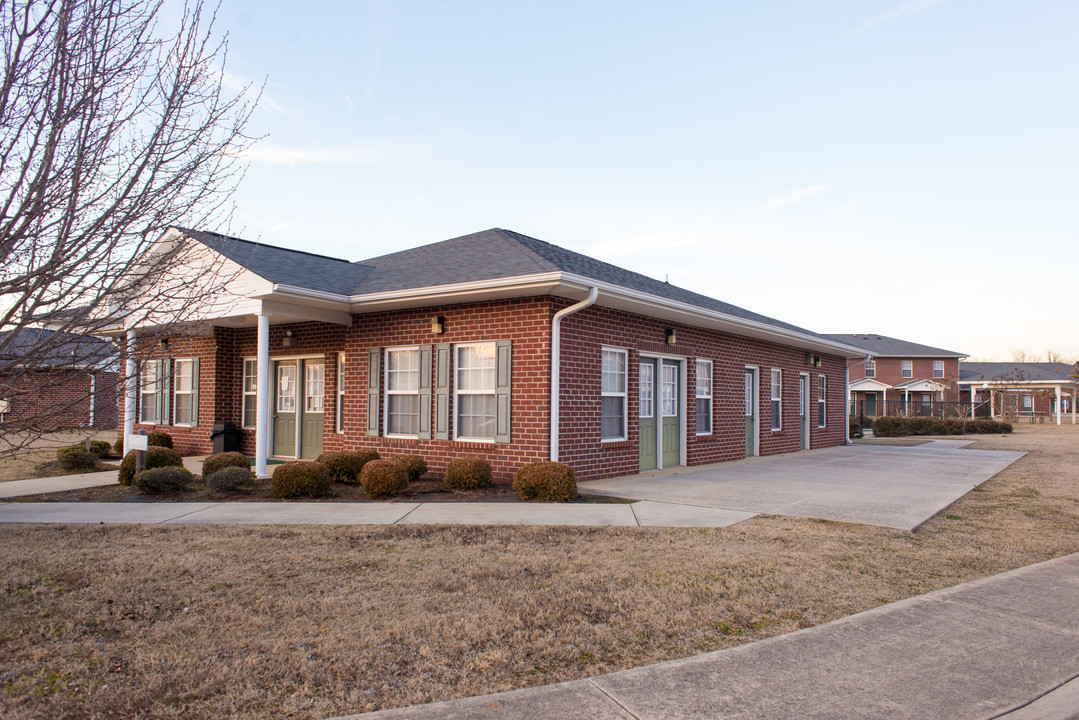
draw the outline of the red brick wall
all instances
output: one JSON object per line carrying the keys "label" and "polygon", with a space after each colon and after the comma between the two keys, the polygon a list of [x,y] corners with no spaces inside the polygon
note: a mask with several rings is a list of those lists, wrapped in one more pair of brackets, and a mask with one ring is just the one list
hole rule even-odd
{"label": "red brick wall", "polygon": [[[944,358],[944,378],[935,378],[933,374],[933,362],[942,358],[911,358],[877,357],[876,362],[876,375],[874,379],[886,384],[893,386],[913,380],[926,379],[945,385],[944,400],[948,402],[959,402],[959,397],[959,358]],[[855,366],[861,359],[853,359],[848,362],[851,366],[850,379],[852,383],[865,377],[865,363]],[[902,360],[910,360],[912,364],[912,378],[902,378]],[[887,401],[902,401],[902,393],[895,389],[887,391]]]}
{"label": "red brick wall", "polygon": [[[30,425],[46,430],[91,427],[91,401],[94,407],[93,427],[108,428],[116,426],[116,393],[117,373],[108,371],[89,372],[68,370],[48,373],[43,372],[29,373],[7,381],[0,381],[0,398],[9,399],[10,408],[3,416],[3,425]],[[91,375],[95,381],[91,385]]]}

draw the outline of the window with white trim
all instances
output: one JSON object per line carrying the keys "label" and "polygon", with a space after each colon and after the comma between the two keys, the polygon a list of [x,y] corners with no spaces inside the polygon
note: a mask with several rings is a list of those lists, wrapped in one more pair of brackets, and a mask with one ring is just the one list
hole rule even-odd
{"label": "window with white trim", "polygon": [[712,433],[712,361],[699,359],[696,362],[696,435],[707,435]]}
{"label": "window with white trim", "polygon": [[933,378],[945,378],[945,365],[943,360],[935,360],[933,363]]}
{"label": "window with white trim", "polygon": [[337,358],[337,368],[336,377],[337,397],[336,408],[335,429],[337,433],[344,433],[344,413],[345,391],[345,353],[338,353]]}
{"label": "window with white trim", "polygon": [[651,363],[641,363],[639,367],[639,418],[654,418],[654,365]]}
{"label": "window with white trim", "polygon": [[385,352],[385,427],[387,436],[417,436],[419,429],[419,348],[388,348]]}
{"label": "window with white trim", "polygon": [[190,359],[176,359],[174,363],[174,378],[173,425],[191,425],[193,416],[193,373],[194,361]]}
{"label": "window with white trim", "polygon": [[627,436],[627,370],[628,354],[626,350],[604,348],[602,352],[601,375],[601,440],[624,440]]}
{"label": "window with white trim", "polygon": [[871,360],[867,360],[865,363],[865,378],[875,378],[875,361]]}
{"label": "window with white trim", "polygon": [[163,380],[159,375],[160,361],[149,360],[144,362],[140,383],[140,414],[139,419],[140,423],[159,424],[160,420],[158,402]]}
{"label": "window with white trim", "polygon": [[677,390],[677,366],[664,362],[661,366],[661,397],[660,401],[662,417],[674,417],[678,415]]}
{"label": "window with white trim", "polygon": [[242,419],[242,428],[256,428],[257,406],[257,359],[245,359],[243,366],[243,396]]}
{"label": "window with white trim", "polygon": [[493,441],[495,437],[496,391],[496,345],[492,343],[455,346],[456,359],[455,368],[455,438],[461,440],[472,440]]}
{"label": "window with white trim", "polygon": [[771,430],[777,431],[782,429],[782,370],[774,368],[771,371]]}
{"label": "window with white trim", "polygon": [[818,427],[826,427],[826,376],[818,375]]}
{"label": "window with white trim", "polygon": [[913,377],[912,362],[911,360],[902,360],[901,363],[901,377],[905,379],[910,379]]}
{"label": "window with white trim", "polygon": [[744,376],[744,413],[747,418],[752,417],[754,413],[753,390],[753,375],[747,370]]}
{"label": "window with white trim", "polygon": [[304,413],[324,413],[324,387],[325,367],[324,362],[305,361],[305,377],[304,392],[305,400]]}

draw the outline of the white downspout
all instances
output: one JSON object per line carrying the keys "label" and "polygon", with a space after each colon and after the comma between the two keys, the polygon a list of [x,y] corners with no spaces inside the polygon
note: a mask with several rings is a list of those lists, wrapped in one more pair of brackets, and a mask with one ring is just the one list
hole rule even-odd
{"label": "white downspout", "polygon": [[872,359],[873,355],[867,354],[863,360],[847,367],[845,375],[845,397],[847,426],[846,433],[846,444],[849,445],[853,444],[850,435],[850,414],[851,406],[849,389],[850,385],[849,374],[851,368],[861,366]]}
{"label": "white downspout", "polygon": [[596,300],[598,296],[598,287],[592,286],[589,291],[589,295],[586,299],[559,311],[553,316],[551,331],[551,364],[550,409],[550,460],[556,463],[559,459],[559,408],[560,386],[560,327],[561,321],[564,317],[591,306]]}
{"label": "white downspout", "polygon": [[124,432],[125,444],[127,436],[133,435],[136,416],[137,384],[136,341],[136,331],[132,328],[127,330],[126,337],[125,392]]}

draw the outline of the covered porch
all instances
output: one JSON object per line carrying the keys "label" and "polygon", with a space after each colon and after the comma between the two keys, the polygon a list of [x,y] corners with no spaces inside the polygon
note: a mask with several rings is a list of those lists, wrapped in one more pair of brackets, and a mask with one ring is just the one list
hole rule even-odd
{"label": "covered porch", "polygon": [[887,408],[886,393],[894,387],[876,379],[866,378],[851,383],[849,387],[850,393],[850,409],[852,417],[865,417],[874,418],[887,415]]}
{"label": "covered porch", "polygon": [[[1044,417],[1058,425],[1062,424],[1065,416],[1070,416],[1072,425],[1077,424],[1078,413],[1076,399],[1079,394],[1079,378],[1072,382],[1020,381],[995,381],[983,380],[960,382],[960,386],[968,392],[971,399],[971,418],[975,417],[977,412],[987,408],[989,417],[993,419],[1000,417],[1029,418],[1033,421]],[[1039,410],[1038,405],[1049,401],[1049,408],[1045,411]]]}

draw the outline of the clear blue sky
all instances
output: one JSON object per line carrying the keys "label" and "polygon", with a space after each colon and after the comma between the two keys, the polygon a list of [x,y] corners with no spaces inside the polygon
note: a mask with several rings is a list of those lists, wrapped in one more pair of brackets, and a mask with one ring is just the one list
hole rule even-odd
{"label": "clear blue sky", "polygon": [[1079,360],[1079,254],[1076,243],[1079,160],[1079,1],[869,0],[826,2],[513,2],[263,2],[223,0],[218,24],[230,33],[229,84],[268,79],[251,131],[268,136],[253,150],[233,229],[246,238],[358,260],[492,227],[509,228],[819,332],[875,332],[967,353],[976,359],[1009,359],[1015,348],[1042,355],[1051,348]]}

